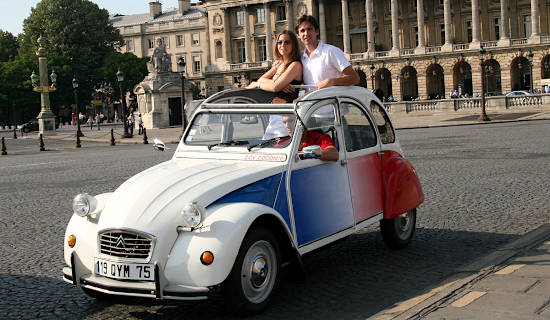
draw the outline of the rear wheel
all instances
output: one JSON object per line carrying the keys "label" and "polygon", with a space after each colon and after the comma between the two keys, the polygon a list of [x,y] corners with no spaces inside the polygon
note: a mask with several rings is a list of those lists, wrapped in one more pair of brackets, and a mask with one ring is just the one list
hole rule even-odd
{"label": "rear wheel", "polygon": [[257,313],[266,308],[278,283],[280,275],[281,261],[281,256],[279,246],[276,239],[270,231],[264,228],[254,228],[245,237],[242,244],[230,274],[224,284],[225,297],[229,307],[235,312],[243,314],[252,314]]}
{"label": "rear wheel", "polygon": [[401,249],[406,247],[411,240],[415,230],[416,218],[416,209],[409,210],[410,211],[391,219],[385,219],[380,221],[381,232],[384,241],[389,248],[394,249]]}

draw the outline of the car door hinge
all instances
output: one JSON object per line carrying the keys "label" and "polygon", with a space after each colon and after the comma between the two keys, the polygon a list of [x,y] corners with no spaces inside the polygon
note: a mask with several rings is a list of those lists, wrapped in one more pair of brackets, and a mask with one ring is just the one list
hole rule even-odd
{"label": "car door hinge", "polygon": [[341,160],[340,161],[340,162],[342,166],[347,165],[348,161],[349,160],[343,159]]}

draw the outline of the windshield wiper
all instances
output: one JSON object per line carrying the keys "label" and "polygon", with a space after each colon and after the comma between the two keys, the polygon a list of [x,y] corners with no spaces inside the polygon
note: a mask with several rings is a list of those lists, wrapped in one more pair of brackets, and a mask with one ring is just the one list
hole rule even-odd
{"label": "windshield wiper", "polygon": [[214,147],[219,146],[230,146],[245,145],[249,144],[248,141],[244,140],[228,140],[230,141],[225,141],[217,143],[210,145],[208,145],[208,150],[210,150]]}
{"label": "windshield wiper", "polygon": [[286,135],[288,136],[278,137],[272,138],[264,141],[260,143],[253,145],[251,145],[247,147],[248,151],[256,147],[263,147],[270,144],[275,142],[277,143],[283,140],[290,138],[290,136]]}

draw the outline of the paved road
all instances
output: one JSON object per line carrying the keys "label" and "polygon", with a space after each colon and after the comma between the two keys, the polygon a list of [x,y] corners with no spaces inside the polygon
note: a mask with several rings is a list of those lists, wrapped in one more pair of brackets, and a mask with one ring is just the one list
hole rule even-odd
{"label": "paved road", "polygon": [[[309,319],[364,319],[399,302],[425,292],[432,286],[452,274],[457,267],[468,263],[550,220],[548,191],[550,187],[550,120],[503,124],[406,130],[397,131],[404,149],[420,175],[426,198],[419,211],[418,229],[411,247],[401,251],[390,251],[384,245],[377,229],[373,227],[326,248],[307,255],[304,260],[308,275],[304,282],[284,281],[268,310],[255,319]],[[62,257],[64,229],[70,217],[71,198],[82,190],[94,194],[113,190],[125,179],[145,168],[169,158],[171,154],[154,152],[149,145],[118,145],[114,147],[88,147],[81,150],[63,149],[37,154],[25,154],[0,157],[0,242],[0,309],[7,319],[61,318],[66,319],[164,319],[168,318],[205,319],[228,319],[220,301],[169,303],[134,301],[130,304],[107,304],[94,301],[61,280]]]}

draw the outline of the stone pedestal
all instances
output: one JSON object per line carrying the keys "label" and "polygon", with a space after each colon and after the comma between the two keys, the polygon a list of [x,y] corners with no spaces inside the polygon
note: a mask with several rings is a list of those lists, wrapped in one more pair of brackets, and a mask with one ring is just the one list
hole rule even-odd
{"label": "stone pedestal", "polygon": [[51,113],[41,112],[38,117],[39,125],[39,133],[37,134],[41,134],[44,136],[51,136],[56,135],[55,116],[53,113]]}

